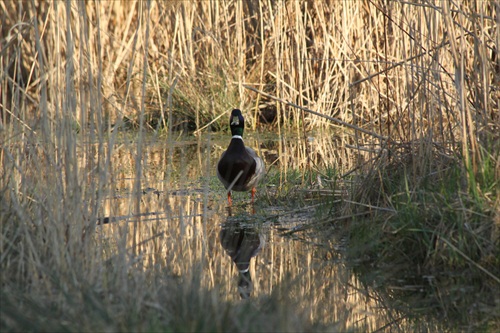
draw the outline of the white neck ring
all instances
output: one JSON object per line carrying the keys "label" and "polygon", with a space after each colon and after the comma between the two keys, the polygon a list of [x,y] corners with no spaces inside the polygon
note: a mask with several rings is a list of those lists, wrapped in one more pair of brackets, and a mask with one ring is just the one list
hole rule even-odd
{"label": "white neck ring", "polygon": [[234,135],[233,134],[232,139],[239,139],[243,140],[242,136],[238,135]]}

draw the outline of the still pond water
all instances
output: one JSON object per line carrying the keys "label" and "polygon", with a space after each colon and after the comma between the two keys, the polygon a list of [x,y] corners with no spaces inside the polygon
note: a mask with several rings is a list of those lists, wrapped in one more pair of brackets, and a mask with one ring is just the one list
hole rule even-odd
{"label": "still pond water", "polygon": [[[349,329],[375,331],[439,331],[439,325],[417,317],[412,319],[387,305],[385,299],[372,287],[361,284],[347,261],[343,260],[342,249],[347,245],[332,234],[330,242],[312,232],[295,232],[317,219],[317,209],[321,208],[321,202],[308,201],[302,204],[303,208],[290,198],[290,204],[277,204],[273,199],[287,181],[292,181],[286,170],[300,170],[309,162],[322,169],[332,168],[334,163],[339,163],[339,149],[331,138],[326,138],[327,145],[316,138],[309,138],[307,148],[300,144],[298,138],[284,139],[271,138],[265,141],[248,138],[244,142],[255,149],[264,157],[269,174],[258,188],[255,204],[250,204],[250,193],[234,193],[232,209],[227,208],[226,192],[214,173],[217,160],[228,144],[228,137],[205,136],[198,138],[184,138],[168,144],[160,139],[149,139],[142,144],[140,175],[140,183],[134,182],[138,173],[137,143],[122,138],[114,145],[110,170],[113,183],[101,213],[107,219],[101,229],[102,235],[107,241],[111,252],[115,241],[127,226],[131,231],[130,244],[148,265],[159,265],[167,268],[175,275],[189,278],[193,274],[199,274],[204,288],[217,290],[229,302],[257,302],[268,297],[278,290],[286,290],[311,320],[343,331]],[[245,270],[249,261],[248,273],[241,274],[238,269]],[[306,155],[315,157],[307,162]]]}

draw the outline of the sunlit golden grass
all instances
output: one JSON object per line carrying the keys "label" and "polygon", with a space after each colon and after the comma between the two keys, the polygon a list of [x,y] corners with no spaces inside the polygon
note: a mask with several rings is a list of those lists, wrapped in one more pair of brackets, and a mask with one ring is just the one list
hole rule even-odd
{"label": "sunlit golden grass", "polygon": [[[368,1],[260,1],[200,1],[14,2],[1,0],[0,81],[1,111],[0,192],[2,301],[2,329],[19,330],[241,330],[312,330],[318,322],[318,313],[292,302],[279,291],[271,293],[268,313],[252,312],[259,320],[249,321],[247,305],[234,306],[195,275],[178,277],[180,269],[169,266],[169,255],[191,249],[186,241],[172,235],[172,248],[163,248],[158,235],[165,236],[162,224],[208,218],[211,167],[220,147],[212,143],[210,132],[226,129],[227,114],[234,107],[242,108],[248,122],[246,134],[257,133],[251,143],[268,160],[269,181],[277,189],[263,188],[265,203],[285,205],[287,196],[295,203],[312,206],[332,192],[330,214],[318,229],[344,223],[352,241],[358,240],[359,257],[381,253],[431,271],[440,267],[469,269],[492,290],[498,290],[499,185],[500,171],[499,125],[498,4],[490,1],[472,1],[423,3]],[[169,208],[162,220],[146,215],[143,204],[155,196],[145,190],[163,179],[154,189],[167,193],[192,178],[202,178],[202,196],[158,203]],[[187,153],[192,147],[175,146],[180,133],[194,131],[197,153]],[[99,217],[132,214],[131,222],[98,226]],[[154,142],[162,141],[167,150],[149,155],[151,132]],[[364,328],[342,322],[340,314],[328,328]],[[164,167],[154,177],[146,175],[151,162]],[[282,138],[271,145],[264,139],[269,131]],[[162,304],[171,294],[189,301]],[[209,307],[207,314],[191,320],[189,314]],[[188,254],[191,268],[202,259]],[[197,240],[201,253],[212,246]],[[115,200],[118,188],[129,195]],[[119,133],[131,129],[126,139]],[[181,206],[186,217],[175,212]]]}

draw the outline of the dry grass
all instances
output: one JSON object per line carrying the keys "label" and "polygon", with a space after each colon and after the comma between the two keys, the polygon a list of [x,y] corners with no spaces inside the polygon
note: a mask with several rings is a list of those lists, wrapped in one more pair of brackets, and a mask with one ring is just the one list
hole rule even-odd
{"label": "dry grass", "polygon": [[[118,180],[111,156],[120,152],[116,145],[118,129],[131,125],[139,129],[134,139],[136,157],[144,155],[146,131],[165,129],[169,147],[174,147],[175,129],[208,132],[225,128],[226,115],[234,106],[244,110],[251,129],[272,130],[280,135],[292,132],[305,140],[311,132],[329,149],[333,143],[339,148],[336,156],[325,156],[320,148],[296,150],[301,170],[319,170],[320,161],[327,159],[344,175],[352,175],[352,169],[367,177],[361,188],[354,188],[352,200],[367,207],[390,207],[398,193],[386,193],[386,180],[407,186],[405,196],[415,198],[422,180],[445,174],[450,160],[458,168],[457,191],[462,191],[452,200],[433,200],[458,208],[465,220],[472,215],[471,205],[485,212],[487,227],[478,222],[472,226],[482,236],[487,229],[497,238],[499,226],[498,180],[500,176],[499,139],[500,123],[499,5],[492,1],[431,2],[427,3],[370,1],[198,1],[13,2],[0,0],[1,38],[0,42],[1,150],[0,198],[2,295],[13,305],[24,304],[31,312],[8,313],[18,323],[38,312],[41,316],[69,307],[62,322],[43,329],[77,330],[71,323],[85,309],[102,306],[105,310],[93,312],[83,328],[93,330],[92,321],[100,322],[98,329],[153,329],[140,323],[151,312],[134,308],[133,296],[154,294],[157,290],[148,288],[148,275],[136,273],[133,257],[138,244],[134,243],[130,253],[126,239],[136,240],[140,219],[127,228],[117,242],[111,275],[102,275],[105,267],[104,251],[95,240],[95,222]],[[279,330],[308,329],[312,326],[284,320],[294,310],[288,307],[279,320],[262,329]],[[138,194],[144,187],[142,159],[133,160],[134,180],[130,190]],[[286,183],[289,157],[280,145],[280,182]],[[173,151],[169,150],[164,178],[170,182]],[[137,214],[141,213],[140,195],[126,203]],[[356,205],[345,205],[344,215],[357,214]],[[167,320],[160,318],[159,327],[179,328]],[[436,265],[448,261],[438,255],[429,259]],[[443,208],[441,212],[453,219],[455,209]],[[223,316],[209,329],[222,330]],[[410,204],[396,209],[419,210]],[[495,261],[479,256],[485,265]],[[34,326],[12,326],[30,331]],[[471,239],[458,244],[478,241],[474,233]],[[210,294],[197,305],[209,303]],[[138,289],[132,294],[127,294],[128,287]],[[121,295],[118,302],[109,295]],[[2,328],[11,325],[2,319]],[[268,126],[263,118],[272,118]]]}

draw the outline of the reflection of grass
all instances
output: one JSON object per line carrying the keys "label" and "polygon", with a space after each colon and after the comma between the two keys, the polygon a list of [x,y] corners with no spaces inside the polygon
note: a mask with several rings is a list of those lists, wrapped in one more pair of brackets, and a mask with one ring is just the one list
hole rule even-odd
{"label": "reflection of grass", "polygon": [[[213,194],[187,191],[168,197],[164,192],[158,197],[153,193],[143,194],[142,201],[155,201],[144,207],[165,211],[166,216],[160,220],[142,218],[137,245],[138,250],[134,256],[130,239],[134,232],[132,220],[97,227],[97,233],[92,234],[96,220],[84,220],[81,215],[70,216],[61,223],[54,218],[60,213],[54,208],[44,213],[52,216],[39,225],[33,216],[24,216],[24,220],[14,212],[26,212],[31,202],[11,202],[13,212],[7,216],[2,215],[2,254],[10,260],[2,259],[1,330],[30,331],[219,331],[311,331],[316,328],[300,311],[300,299],[291,299],[284,288],[275,288],[275,292],[258,302],[240,302],[227,295],[221,281],[214,283],[204,269],[204,265],[214,269],[227,269],[227,272],[217,272],[216,282],[226,275],[231,283],[231,266],[224,267],[211,261],[224,259],[219,244],[205,244],[223,218],[207,220],[212,225],[204,226],[201,217],[192,218],[203,213],[201,202]],[[45,185],[46,205],[58,205],[55,200],[58,190]],[[128,198],[116,198],[113,205],[120,207],[120,201]],[[255,223],[250,217],[248,223]]]}
{"label": "reflection of grass", "polygon": [[319,172],[312,170],[301,170],[297,169],[281,170],[277,171],[273,170],[266,175],[265,182],[265,198],[268,205],[276,205],[294,208],[310,205],[315,205],[319,202],[326,201],[330,201],[332,197],[337,197],[336,184],[335,180],[336,176],[335,171],[327,167],[325,172]]}

